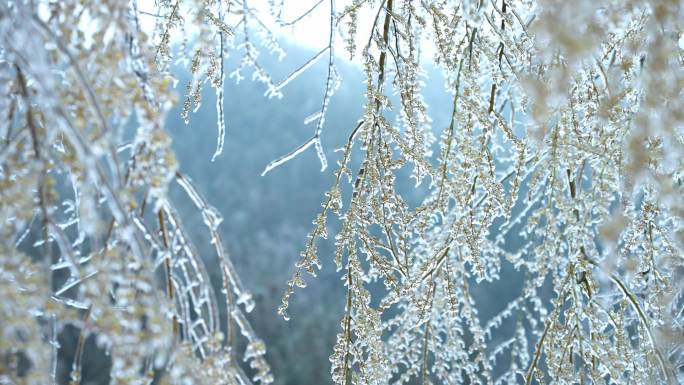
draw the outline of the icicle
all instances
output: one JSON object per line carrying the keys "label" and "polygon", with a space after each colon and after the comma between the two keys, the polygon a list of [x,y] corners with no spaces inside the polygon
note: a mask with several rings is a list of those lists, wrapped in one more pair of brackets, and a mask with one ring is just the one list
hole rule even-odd
{"label": "icicle", "polygon": [[[217,119],[217,131],[218,135],[217,142],[217,147],[211,161],[214,162],[217,157],[222,153],[224,145],[226,128],[225,128],[224,105],[224,58],[223,54],[224,46],[224,36],[223,32],[219,32],[219,37],[220,41],[219,48],[220,52],[219,57],[219,68],[218,81],[216,87],[216,97]],[[219,16],[221,13],[219,1]]]}
{"label": "icicle", "polygon": [[215,152],[212,157],[211,161],[214,162],[217,157],[223,152],[226,130],[225,124],[224,107],[224,93],[223,89],[224,81],[224,77],[221,73],[220,80],[220,87],[217,87],[216,92],[217,102],[216,100],[217,114],[217,135],[218,133],[217,142],[217,146]]}

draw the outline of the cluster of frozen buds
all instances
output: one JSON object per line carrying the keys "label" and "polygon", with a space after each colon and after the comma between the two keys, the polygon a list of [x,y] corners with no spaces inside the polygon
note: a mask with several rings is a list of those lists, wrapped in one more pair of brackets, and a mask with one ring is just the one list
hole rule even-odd
{"label": "cluster of frozen buds", "polygon": [[[222,217],[203,199],[188,177],[180,173],[165,124],[166,113],[176,102],[169,65],[174,60],[192,58],[191,102],[200,104],[198,87],[208,79],[220,97],[217,106],[222,109],[223,52],[237,48],[231,22],[251,20],[254,12],[243,3],[223,0],[155,1],[151,9],[141,9],[137,1],[46,1],[18,0],[0,2],[0,107],[2,119],[0,153],[0,317],[0,383],[50,384],[68,381],[73,384],[94,380],[84,377],[88,365],[109,364],[109,372],[96,374],[115,383],[138,384],[162,383],[229,384],[269,383],[273,381],[263,343],[255,334],[245,315],[255,306],[231,262],[218,230]],[[183,228],[183,222],[167,190],[176,182],[204,217],[222,274],[220,291],[211,284],[205,261]],[[221,153],[225,126],[220,123],[217,155]],[[246,344],[244,355],[236,350]]]}
{"label": "cluster of frozen buds", "polygon": [[[342,153],[333,187],[325,197],[279,311],[285,318],[295,287],[305,287],[304,272],[315,274],[328,260],[334,260],[348,289],[346,307],[331,361],[331,376],[337,384],[387,384],[412,383],[476,384],[675,383],[683,381],[684,235],[682,181],[684,174],[684,37],[684,6],[678,1],[583,0],[579,1],[533,0],[435,1],[379,0],[351,2],[337,17],[352,57],[361,50],[367,85],[366,106]],[[442,73],[453,102],[448,126],[436,127],[423,97],[428,63],[435,63]],[[328,217],[336,214],[341,224],[334,236],[337,252],[330,259],[319,255],[318,242],[327,237]],[[374,15],[369,36],[359,36],[362,14]],[[406,192],[404,179],[410,170],[422,193]]]}

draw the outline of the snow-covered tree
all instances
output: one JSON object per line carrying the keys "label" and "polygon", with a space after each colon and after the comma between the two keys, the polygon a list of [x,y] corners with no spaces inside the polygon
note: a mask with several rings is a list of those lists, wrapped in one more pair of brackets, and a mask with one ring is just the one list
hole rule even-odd
{"label": "snow-covered tree", "polygon": [[[313,135],[300,146],[265,166],[264,175],[313,147],[326,172],[325,119],[340,81],[334,60],[350,59],[363,66],[366,89],[365,106],[334,170],[335,182],[325,196],[277,313],[287,320],[290,297],[328,260],[334,262],[347,288],[345,311],[330,359],[332,380],[339,384],[568,384],[601,383],[674,384],[684,382],[684,193],[684,4],[676,0],[471,0],[449,1],[388,0],[312,1],[303,13],[290,18],[286,1],[210,0],[0,0],[0,258],[0,383],[57,384],[58,335],[69,325],[79,332],[69,381],[80,384],[85,340],[92,335],[109,355],[111,383],[244,384],[273,382],[264,346],[246,317],[255,304],[227,255],[219,227],[222,218],[177,165],[164,122],[171,107],[180,101],[184,120],[201,105],[203,87],[215,89],[218,140],[212,160],[222,153],[230,116],[224,115],[224,81],[250,76],[265,87],[265,97],[280,97],[289,83],[319,60],[328,60],[320,108],[302,123],[313,123]],[[279,32],[319,14],[325,14],[327,44],[282,80],[274,80],[259,60],[260,51],[283,57]],[[177,183],[204,220],[219,266],[209,266],[189,238],[169,187]],[[436,127],[423,96],[427,64],[440,68],[453,101],[448,126]],[[481,315],[489,299],[476,294],[478,285],[498,288],[511,301],[490,318]],[[333,217],[342,224],[334,236],[336,255],[319,255],[317,244],[328,232]],[[173,64],[186,67],[192,76],[178,101]],[[407,174],[421,192],[418,203],[405,188]],[[228,55],[241,58],[236,68],[225,68]],[[220,269],[221,282],[210,282],[209,269]]]}

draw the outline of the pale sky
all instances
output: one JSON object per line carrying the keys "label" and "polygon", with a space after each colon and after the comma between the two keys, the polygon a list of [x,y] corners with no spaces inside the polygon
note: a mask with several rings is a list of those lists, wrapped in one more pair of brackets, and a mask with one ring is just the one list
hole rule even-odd
{"label": "pale sky", "polygon": [[[258,10],[260,19],[267,25],[274,26],[272,30],[278,37],[280,41],[309,48],[317,51],[325,47],[328,43],[330,24],[330,0],[322,0],[312,12],[292,26],[278,28],[269,11],[269,0],[253,0],[248,2],[249,6]],[[359,19],[357,34],[357,38],[360,43],[357,46],[357,57],[361,50],[368,39],[371,25],[378,9],[370,10],[366,7],[362,7],[358,14]],[[320,1],[318,0],[286,0],[282,15],[284,21],[293,21]],[[344,40],[338,29],[335,34],[335,44],[336,60],[347,60],[349,56],[346,52]],[[154,0],[139,0],[138,7],[140,11],[154,13]],[[154,27],[154,18],[143,16],[139,19],[145,29],[150,30]],[[338,14],[352,2],[343,0],[335,0],[335,7]],[[346,26],[342,25],[344,31]]]}
{"label": "pale sky", "polygon": [[[322,0],[320,4],[309,14],[292,26],[283,27],[277,32],[280,38],[288,43],[310,48],[317,51],[327,46],[329,37],[330,23],[330,14],[331,0]],[[356,57],[360,56],[361,51],[370,33],[370,28],[375,14],[366,7],[362,7],[358,14],[359,19],[357,33],[361,44],[357,44],[357,50]],[[282,19],[287,22],[294,20],[303,14],[320,0],[305,0],[289,1],[285,0],[285,4],[282,15]],[[334,45],[337,60],[348,60],[344,38],[337,27]],[[270,16],[268,9],[268,0],[253,0],[249,5],[256,8],[275,25],[275,21]],[[334,0],[336,13],[340,14],[351,1]],[[346,31],[346,26],[343,21],[342,29]]]}
{"label": "pale sky", "polygon": [[[281,37],[290,43],[318,49],[325,47],[328,43],[330,23],[330,0],[324,0],[315,10],[291,27],[285,27],[280,31]],[[317,0],[306,0],[302,1],[294,1],[288,2],[284,9],[282,17],[285,21],[290,21],[298,17],[319,1]],[[357,36],[369,36],[370,28],[374,15],[366,8],[362,8],[359,17]],[[338,30],[335,34],[335,48],[337,52],[343,52],[345,45],[341,34]],[[349,2],[348,1],[335,1],[337,14],[341,13]],[[262,3],[267,6],[265,0],[258,0],[257,3]],[[347,55],[337,55],[341,57],[347,57]],[[359,49],[363,49],[363,44],[361,44]],[[368,40],[365,38],[360,41]]]}

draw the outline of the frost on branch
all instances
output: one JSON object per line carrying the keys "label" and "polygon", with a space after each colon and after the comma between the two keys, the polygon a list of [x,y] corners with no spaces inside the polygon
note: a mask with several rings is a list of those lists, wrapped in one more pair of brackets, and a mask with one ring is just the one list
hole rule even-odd
{"label": "frost on branch", "polygon": [[[170,85],[175,81],[167,68],[172,58],[188,58],[186,52],[194,52],[189,102],[199,106],[200,84],[208,79],[218,93],[220,155],[224,132],[222,107],[223,55],[233,30],[224,20],[235,4],[227,1],[157,1],[152,9],[140,9],[138,2],[12,1],[0,3],[0,108],[2,115],[0,161],[0,305],[0,383],[44,384],[65,382],[58,374],[58,356],[65,355],[59,341],[67,327],[77,330],[78,340],[68,376],[71,384],[80,384],[90,359],[83,353],[93,340],[112,366],[107,376],[112,383],[234,384],[269,383],[273,381],[263,344],[251,328],[245,315],[255,306],[251,296],[242,284],[219,235],[220,214],[205,201],[189,179],[180,173],[165,125],[165,115],[176,101]],[[213,287],[205,263],[187,234],[167,189],[177,181],[204,218],[222,271],[220,292]],[[235,351],[243,336],[249,348],[246,353]],[[172,44],[182,39],[184,51],[173,53]],[[250,362],[246,374],[241,360]]]}
{"label": "frost on branch", "polygon": [[[337,250],[333,259],[347,287],[347,303],[331,359],[333,380],[339,384],[441,383],[468,384],[681,383],[684,364],[682,329],[683,305],[682,170],[684,155],[683,52],[679,46],[683,29],[684,9],[677,1],[433,1],[351,1],[337,17],[352,56],[361,48],[367,88],[365,111],[345,148],[336,176],[283,298],[280,313],[286,317],[288,304],[305,271],[314,274],[326,262],[316,245],[324,237],[329,216],[336,215],[342,225],[334,235]],[[421,93],[426,63],[435,60],[448,83],[453,102],[447,127],[434,127]],[[477,295],[479,285],[511,291],[507,281],[523,281],[512,300],[492,316],[485,299]],[[409,167],[415,182],[429,185],[419,205],[411,202],[399,177]],[[363,13],[373,15],[369,37],[358,35]]]}

